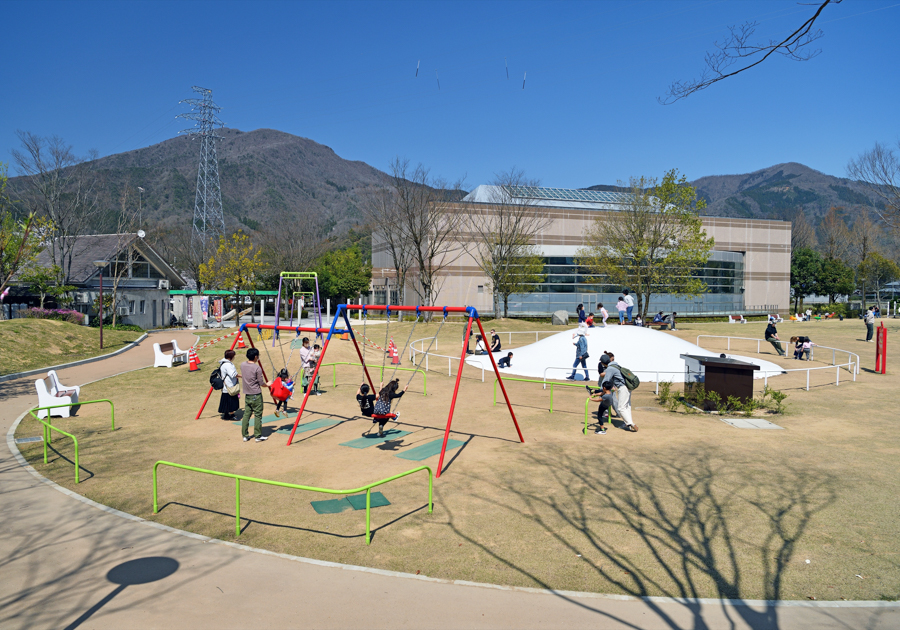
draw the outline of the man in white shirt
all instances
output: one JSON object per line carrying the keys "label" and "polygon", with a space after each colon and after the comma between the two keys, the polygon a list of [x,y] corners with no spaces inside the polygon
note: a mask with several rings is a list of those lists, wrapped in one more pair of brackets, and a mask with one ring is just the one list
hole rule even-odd
{"label": "man in white shirt", "polygon": [[631,296],[628,290],[623,290],[624,297],[624,301],[627,307],[627,315],[629,323],[633,323],[633,319],[632,314],[635,303],[633,296]]}

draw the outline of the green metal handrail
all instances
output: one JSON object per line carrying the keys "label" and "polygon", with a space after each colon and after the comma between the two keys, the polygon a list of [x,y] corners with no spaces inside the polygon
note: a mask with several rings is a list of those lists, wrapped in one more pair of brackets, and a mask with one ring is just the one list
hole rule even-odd
{"label": "green metal handrail", "polygon": [[75,474],[75,480],[76,484],[80,483],[79,466],[79,450],[77,438],[73,435],[62,430],[39,417],[35,412],[48,411],[48,418],[50,417],[49,410],[59,408],[84,405],[95,403],[108,402],[111,406],[111,430],[115,431],[114,418],[114,405],[112,401],[108,399],[98,399],[89,401],[54,405],[50,406],[39,407],[29,410],[30,414],[43,425],[43,446],[44,464],[48,464],[48,446],[51,442],[51,430],[55,431],[72,439],[74,444]]}
{"label": "green metal handrail", "polygon": [[[322,364],[322,367],[327,367],[331,366],[333,369],[333,387],[337,387],[336,378],[336,366],[341,365],[348,365],[352,366],[363,367],[362,363],[344,362],[333,362],[335,363]],[[427,376],[425,371],[417,368],[405,368],[397,367],[396,370],[410,372],[417,372],[423,375],[423,395],[427,395]],[[383,380],[385,367],[386,368],[390,369],[391,366],[380,366],[382,382]],[[366,366],[369,367],[379,367],[377,366]]]}
{"label": "green metal handrail", "polygon": [[[550,406],[549,411],[553,414],[553,406],[554,386],[573,387],[581,388],[585,386],[568,383],[545,383],[544,381],[538,380],[518,378],[508,377],[503,377],[504,382],[511,381],[526,382],[540,384],[543,386],[548,385],[550,386]],[[497,385],[500,379],[495,379],[494,386],[493,404],[496,405],[497,399]]]}
{"label": "green metal handrail", "polygon": [[235,526],[236,536],[240,536],[240,481],[242,480],[276,486],[329,494],[345,495],[358,493],[366,490],[366,545],[370,544],[371,537],[370,532],[371,489],[397,479],[425,470],[428,474],[428,513],[432,513],[433,509],[432,493],[433,487],[432,472],[429,466],[421,466],[379,481],[371,483],[356,489],[340,490],[334,490],[255,478],[247,476],[204,469],[160,460],[155,463],[153,470],[153,513],[158,514],[157,468],[161,465],[168,466],[201,473],[230,478],[234,478],[236,483],[235,490],[236,503],[235,516],[236,522]]}

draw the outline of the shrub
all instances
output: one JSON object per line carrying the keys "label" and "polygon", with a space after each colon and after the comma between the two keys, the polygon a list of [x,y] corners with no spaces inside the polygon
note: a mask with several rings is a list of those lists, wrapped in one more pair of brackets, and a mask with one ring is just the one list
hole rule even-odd
{"label": "shrub", "polygon": [[711,391],[706,393],[706,402],[709,404],[703,407],[705,410],[707,406],[712,410],[718,411],[722,403],[721,397],[719,393],[714,391]]}
{"label": "shrub", "polygon": [[775,405],[775,413],[783,413],[784,409],[784,401],[789,395],[785,393],[780,391],[772,391],[771,397]]}
{"label": "shrub", "polygon": [[660,382],[658,386],[659,387],[658,400],[661,405],[666,405],[671,395],[671,382]]}
{"label": "shrub", "polygon": [[678,409],[680,402],[679,398],[676,396],[671,396],[667,403],[667,410],[674,413]]}
{"label": "shrub", "polygon": [[32,308],[19,312],[20,317],[39,319],[48,319],[62,321],[79,325],[83,325],[84,321],[84,315],[74,310],[62,309],[53,309]]}
{"label": "shrub", "polygon": [[743,404],[743,412],[746,417],[751,417],[756,409],[760,406],[758,402],[755,398],[751,397]]}
{"label": "shrub", "polygon": [[743,409],[743,404],[740,399],[731,395],[726,398],[725,406],[727,411],[730,412]]}

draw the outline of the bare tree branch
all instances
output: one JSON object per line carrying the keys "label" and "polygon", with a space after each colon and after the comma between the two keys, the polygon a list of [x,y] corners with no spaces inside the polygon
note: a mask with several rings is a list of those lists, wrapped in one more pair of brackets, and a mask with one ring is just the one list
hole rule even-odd
{"label": "bare tree branch", "polygon": [[[889,225],[893,227],[900,227],[900,157],[895,149],[880,143],[876,143],[873,149],[863,153],[850,161],[847,167],[848,175],[864,184],[870,191],[884,201],[884,208],[874,207],[875,212]],[[897,148],[900,149],[900,141]]]}
{"label": "bare tree branch", "polygon": [[[771,40],[766,44],[756,44],[749,41],[758,26],[758,22],[747,22],[739,27],[730,27],[730,34],[723,43],[715,42],[716,51],[707,53],[705,57],[705,67],[698,78],[687,81],[677,81],[671,84],[664,98],[657,98],[659,103],[665,105],[673,103],[724,79],[731,77],[757,66],[776,53],[795,61],[807,61],[817,56],[821,49],[807,49],[811,44],[823,36],[822,30],[812,30],[813,25],[820,16],[827,5],[839,3],[843,0],[824,0],[818,7],[815,14],[789,35],[780,41]],[[755,61],[749,62],[734,70],[729,69],[742,60],[755,59]]]}

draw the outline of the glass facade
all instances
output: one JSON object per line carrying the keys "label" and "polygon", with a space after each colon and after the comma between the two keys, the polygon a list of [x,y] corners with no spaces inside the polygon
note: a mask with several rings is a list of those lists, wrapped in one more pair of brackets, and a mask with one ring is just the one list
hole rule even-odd
{"label": "glass facade", "polygon": [[[546,257],[544,267],[545,281],[534,286],[534,291],[526,294],[515,294],[509,297],[509,311],[510,315],[529,316],[548,316],[558,310],[565,310],[573,314],[578,303],[584,304],[586,310],[598,312],[600,302],[616,317],[615,304],[624,287],[611,284],[593,282],[592,275],[583,267],[576,265],[574,256],[566,257]],[[652,295],[649,313],[658,311],[703,314],[728,313],[745,310],[743,305],[744,257],[742,253],[715,251],[703,268],[696,270],[694,275],[703,279],[707,286],[707,292],[695,298],[669,294]]]}

